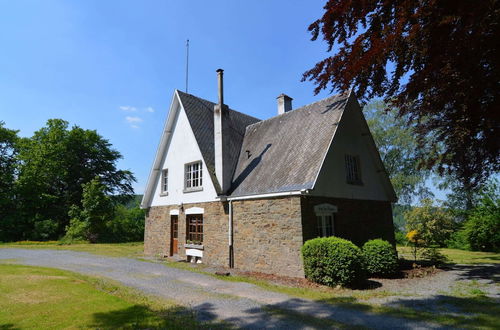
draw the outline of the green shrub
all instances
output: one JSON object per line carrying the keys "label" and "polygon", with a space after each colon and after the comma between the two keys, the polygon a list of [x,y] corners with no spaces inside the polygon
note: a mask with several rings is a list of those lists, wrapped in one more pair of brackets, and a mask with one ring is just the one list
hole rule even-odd
{"label": "green shrub", "polygon": [[381,239],[374,239],[367,242],[363,245],[362,250],[365,265],[367,272],[371,275],[384,276],[393,274],[397,271],[398,265],[398,260],[395,248],[388,242]]}
{"label": "green shrub", "polygon": [[304,269],[306,277],[311,280],[318,283],[330,286],[352,284],[363,280],[365,276],[362,253],[359,247],[347,240],[335,237],[328,237],[324,238],[317,238],[307,241],[302,248],[302,252],[304,263]]}
{"label": "green shrub", "polygon": [[397,230],[396,232],[395,230],[395,239],[397,244],[400,245],[406,246],[408,243],[405,233],[404,233],[401,231]]}
{"label": "green shrub", "polygon": [[477,204],[471,212],[464,226],[465,234],[472,250],[499,252],[500,250],[500,187],[496,181],[494,181],[484,188],[480,196],[481,197]]}
{"label": "green shrub", "polygon": [[470,250],[470,246],[468,241],[467,238],[467,233],[464,229],[460,229],[456,231],[455,231],[445,243],[447,248],[466,250]]}

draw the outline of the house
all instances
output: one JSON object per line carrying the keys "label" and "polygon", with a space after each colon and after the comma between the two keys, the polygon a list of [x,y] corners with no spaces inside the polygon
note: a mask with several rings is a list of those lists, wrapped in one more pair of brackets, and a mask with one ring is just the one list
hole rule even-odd
{"label": "house", "polygon": [[223,99],[223,71],[218,69],[218,104],[175,90],[141,206],[147,210],[145,233],[145,254],[159,256],[176,256],[196,262],[233,267],[244,270],[298,277],[304,277],[300,248],[305,241],[320,236],[339,236],[360,244],[371,238],[381,238],[394,242],[391,202],[396,202],[396,196],[354,93],[347,92],[292,110],[292,98],[282,94],[278,98],[278,115],[266,120],[260,120],[228,108]]}

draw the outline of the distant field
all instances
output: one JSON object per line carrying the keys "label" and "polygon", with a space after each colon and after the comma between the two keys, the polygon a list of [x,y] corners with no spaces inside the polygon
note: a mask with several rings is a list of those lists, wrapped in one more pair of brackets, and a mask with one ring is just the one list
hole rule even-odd
{"label": "distant field", "polygon": [[90,244],[86,243],[74,244],[62,244],[56,241],[43,242],[29,241],[20,241],[22,242],[6,243],[0,243],[0,248],[22,248],[45,249],[68,250],[86,252],[101,255],[116,257],[139,257],[143,256],[143,242],[122,243],[104,244]]}
{"label": "distant field", "polygon": [[[491,264],[496,263],[500,263],[500,253],[486,252],[467,251],[455,249],[450,249],[445,248],[439,249],[449,260],[449,262],[459,264],[470,264],[489,263]],[[411,247],[397,246],[399,256],[408,259],[413,259],[411,251]]]}
{"label": "distant field", "polygon": [[112,282],[54,269],[0,263],[0,324],[0,329],[78,329],[85,328],[108,329],[160,329],[197,328],[201,325],[194,320],[192,315],[183,308],[170,302],[150,299],[127,288]]}

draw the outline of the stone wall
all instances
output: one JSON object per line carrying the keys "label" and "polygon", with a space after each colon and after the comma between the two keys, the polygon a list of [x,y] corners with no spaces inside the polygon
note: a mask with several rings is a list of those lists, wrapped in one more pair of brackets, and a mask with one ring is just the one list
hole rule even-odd
{"label": "stone wall", "polygon": [[317,237],[317,220],[314,211],[314,206],[320,204],[327,203],[337,206],[338,211],[335,215],[335,235],[350,240],[357,245],[361,245],[369,239],[377,238],[381,238],[395,244],[392,214],[392,208],[390,202],[363,200],[357,200],[325,197],[301,196],[303,220],[303,229],[304,241]]}
{"label": "stone wall", "polygon": [[[337,206],[338,210],[335,217],[335,235],[348,239],[359,245],[372,238],[382,238],[394,243],[394,235],[390,202],[356,200],[307,196],[289,196],[263,199],[233,201],[233,241],[234,267],[238,269],[296,277],[304,277],[302,258],[300,250],[306,240],[316,237],[317,231],[317,222],[313,207],[319,204],[328,203]],[[170,252],[170,209],[179,209],[178,257],[185,258],[186,228],[186,210],[192,207],[200,207],[204,209],[203,218],[204,225],[203,256],[203,263],[224,266],[229,266],[228,225],[228,214],[227,203],[217,202],[184,204],[181,211],[177,205],[153,207],[148,212],[145,229],[145,254],[155,256],[168,256]]]}
{"label": "stone wall", "polygon": [[149,209],[146,216],[145,226],[144,249],[145,255],[161,257],[169,255],[170,247],[170,217],[169,212],[172,207],[166,206],[156,206]]}
{"label": "stone wall", "polygon": [[302,258],[300,250],[303,243],[301,216],[301,201],[299,196],[249,200],[233,201],[234,245],[234,266],[238,269],[296,277],[304,277]]}
{"label": "stone wall", "polygon": [[181,210],[178,205],[150,207],[146,218],[145,229],[144,254],[151,256],[158,256],[162,257],[170,255],[171,233],[170,210],[174,209],[179,210],[178,221],[178,256],[182,258],[186,258],[185,250],[186,236],[186,217],[185,210],[194,207],[199,207],[204,209],[203,216],[204,247],[203,256],[203,262],[209,264],[227,266],[229,253],[228,242],[228,216],[225,212],[223,203],[219,202],[210,202],[206,203],[202,203],[184,204]]}

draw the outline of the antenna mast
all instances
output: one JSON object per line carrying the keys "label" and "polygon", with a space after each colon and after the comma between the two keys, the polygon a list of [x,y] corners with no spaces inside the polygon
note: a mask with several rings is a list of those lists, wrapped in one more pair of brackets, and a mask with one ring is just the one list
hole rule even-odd
{"label": "antenna mast", "polygon": [[185,90],[187,94],[188,91],[188,82],[189,58],[189,39],[187,39],[186,44],[186,76],[185,78],[186,82],[186,86]]}

